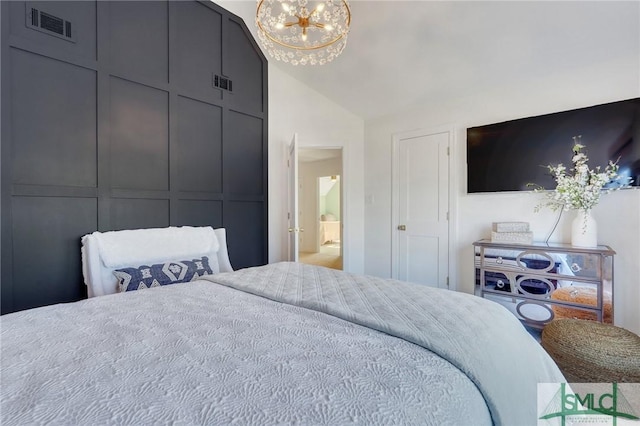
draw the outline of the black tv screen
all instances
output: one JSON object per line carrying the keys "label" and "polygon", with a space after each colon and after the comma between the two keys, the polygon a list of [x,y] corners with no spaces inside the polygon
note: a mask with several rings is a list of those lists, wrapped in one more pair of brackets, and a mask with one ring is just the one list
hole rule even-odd
{"label": "black tv screen", "polygon": [[468,193],[533,190],[529,183],[549,189],[555,189],[555,182],[545,165],[562,163],[570,169],[574,136],[581,135],[581,144],[586,145],[583,151],[588,155],[590,168],[605,167],[610,160],[619,162],[619,174],[631,177],[635,186],[640,185],[640,98],[627,100],[551,114],[468,128],[467,133],[467,151]]}

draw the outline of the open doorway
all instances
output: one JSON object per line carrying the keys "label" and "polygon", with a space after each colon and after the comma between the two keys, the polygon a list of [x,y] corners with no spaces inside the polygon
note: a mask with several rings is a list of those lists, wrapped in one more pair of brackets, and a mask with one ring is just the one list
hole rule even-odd
{"label": "open doorway", "polygon": [[304,263],[318,265],[342,270],[343,247],[342,229],[343,225],[342,178],[342,149],[314,148],[300,148],[299,152],[298,183],[299,196],[298,217],[300,226],[299,241],[299,262]]}
{"label": "open doorway", "polygon": [[329,176],[323,176],[318,178],[318,189],[319,246],[320,260],[327,263],[334,269],[342,269],[341,248],[341,206],[340,175],[333,175]]}

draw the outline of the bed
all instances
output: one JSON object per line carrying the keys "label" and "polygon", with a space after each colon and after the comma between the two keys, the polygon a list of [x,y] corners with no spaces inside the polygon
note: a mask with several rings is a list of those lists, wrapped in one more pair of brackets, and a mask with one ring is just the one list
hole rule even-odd
{"label": "bed", "polygon": [[[536,424],[536,384],[565,381],[554,362],[506,309],[495,303],[474,296],[402,282],[296,263],[284,262],[235,271],[217,272],[231,267],[225,252],[224,231],[208,229],[177,229],[189,233],[192,244],[170,245],[181,237],[147,241],[141,250],[130,247],[141,234],[129,233],[118,248],[118,239],[85,237],[82,257],[91,297],[84,301],[38,308],[2,316],[1,424],[332,424]],[[119,287],[153,283],[144,270],[185,277],[189,281],[118,293]],[[163,246],[172,252],[162,268],[152,265],[162,256]],[[212,273],[200,275],[196,272],[203,257]],[[117,264],[134,260],[139,269]],[[174,260],[177,252],[194,260]],[[140,264],[145,252],[150,258]]]}

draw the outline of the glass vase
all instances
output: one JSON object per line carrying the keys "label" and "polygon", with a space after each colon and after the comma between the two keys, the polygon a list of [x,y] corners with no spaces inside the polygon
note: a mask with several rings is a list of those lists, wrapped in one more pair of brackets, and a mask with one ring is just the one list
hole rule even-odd
{"label": "glass vase", "polygon": [[572,222],[571,235],[571,245],[578,247],[592,248],[597,246],[597,223],[591,214],[591,210],[577,210],[576,216]]}

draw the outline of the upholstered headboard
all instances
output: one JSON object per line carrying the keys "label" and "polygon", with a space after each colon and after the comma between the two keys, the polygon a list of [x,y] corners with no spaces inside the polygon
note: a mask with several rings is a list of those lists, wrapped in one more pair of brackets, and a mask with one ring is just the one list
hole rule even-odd
{"label": "upholstered headboard", "polygon": [[117,279],[113,272],[117,268],[145,265],[192,257],[207,256],[213,272],[229,272],[233,270],[229,260],[226,242],[226,232],[224,228],[213,229],[212,227],[173,227],[102,232],[95,232],[82,237],[82,256],[83,274],[89,297],[101,296],[118,292]]}

